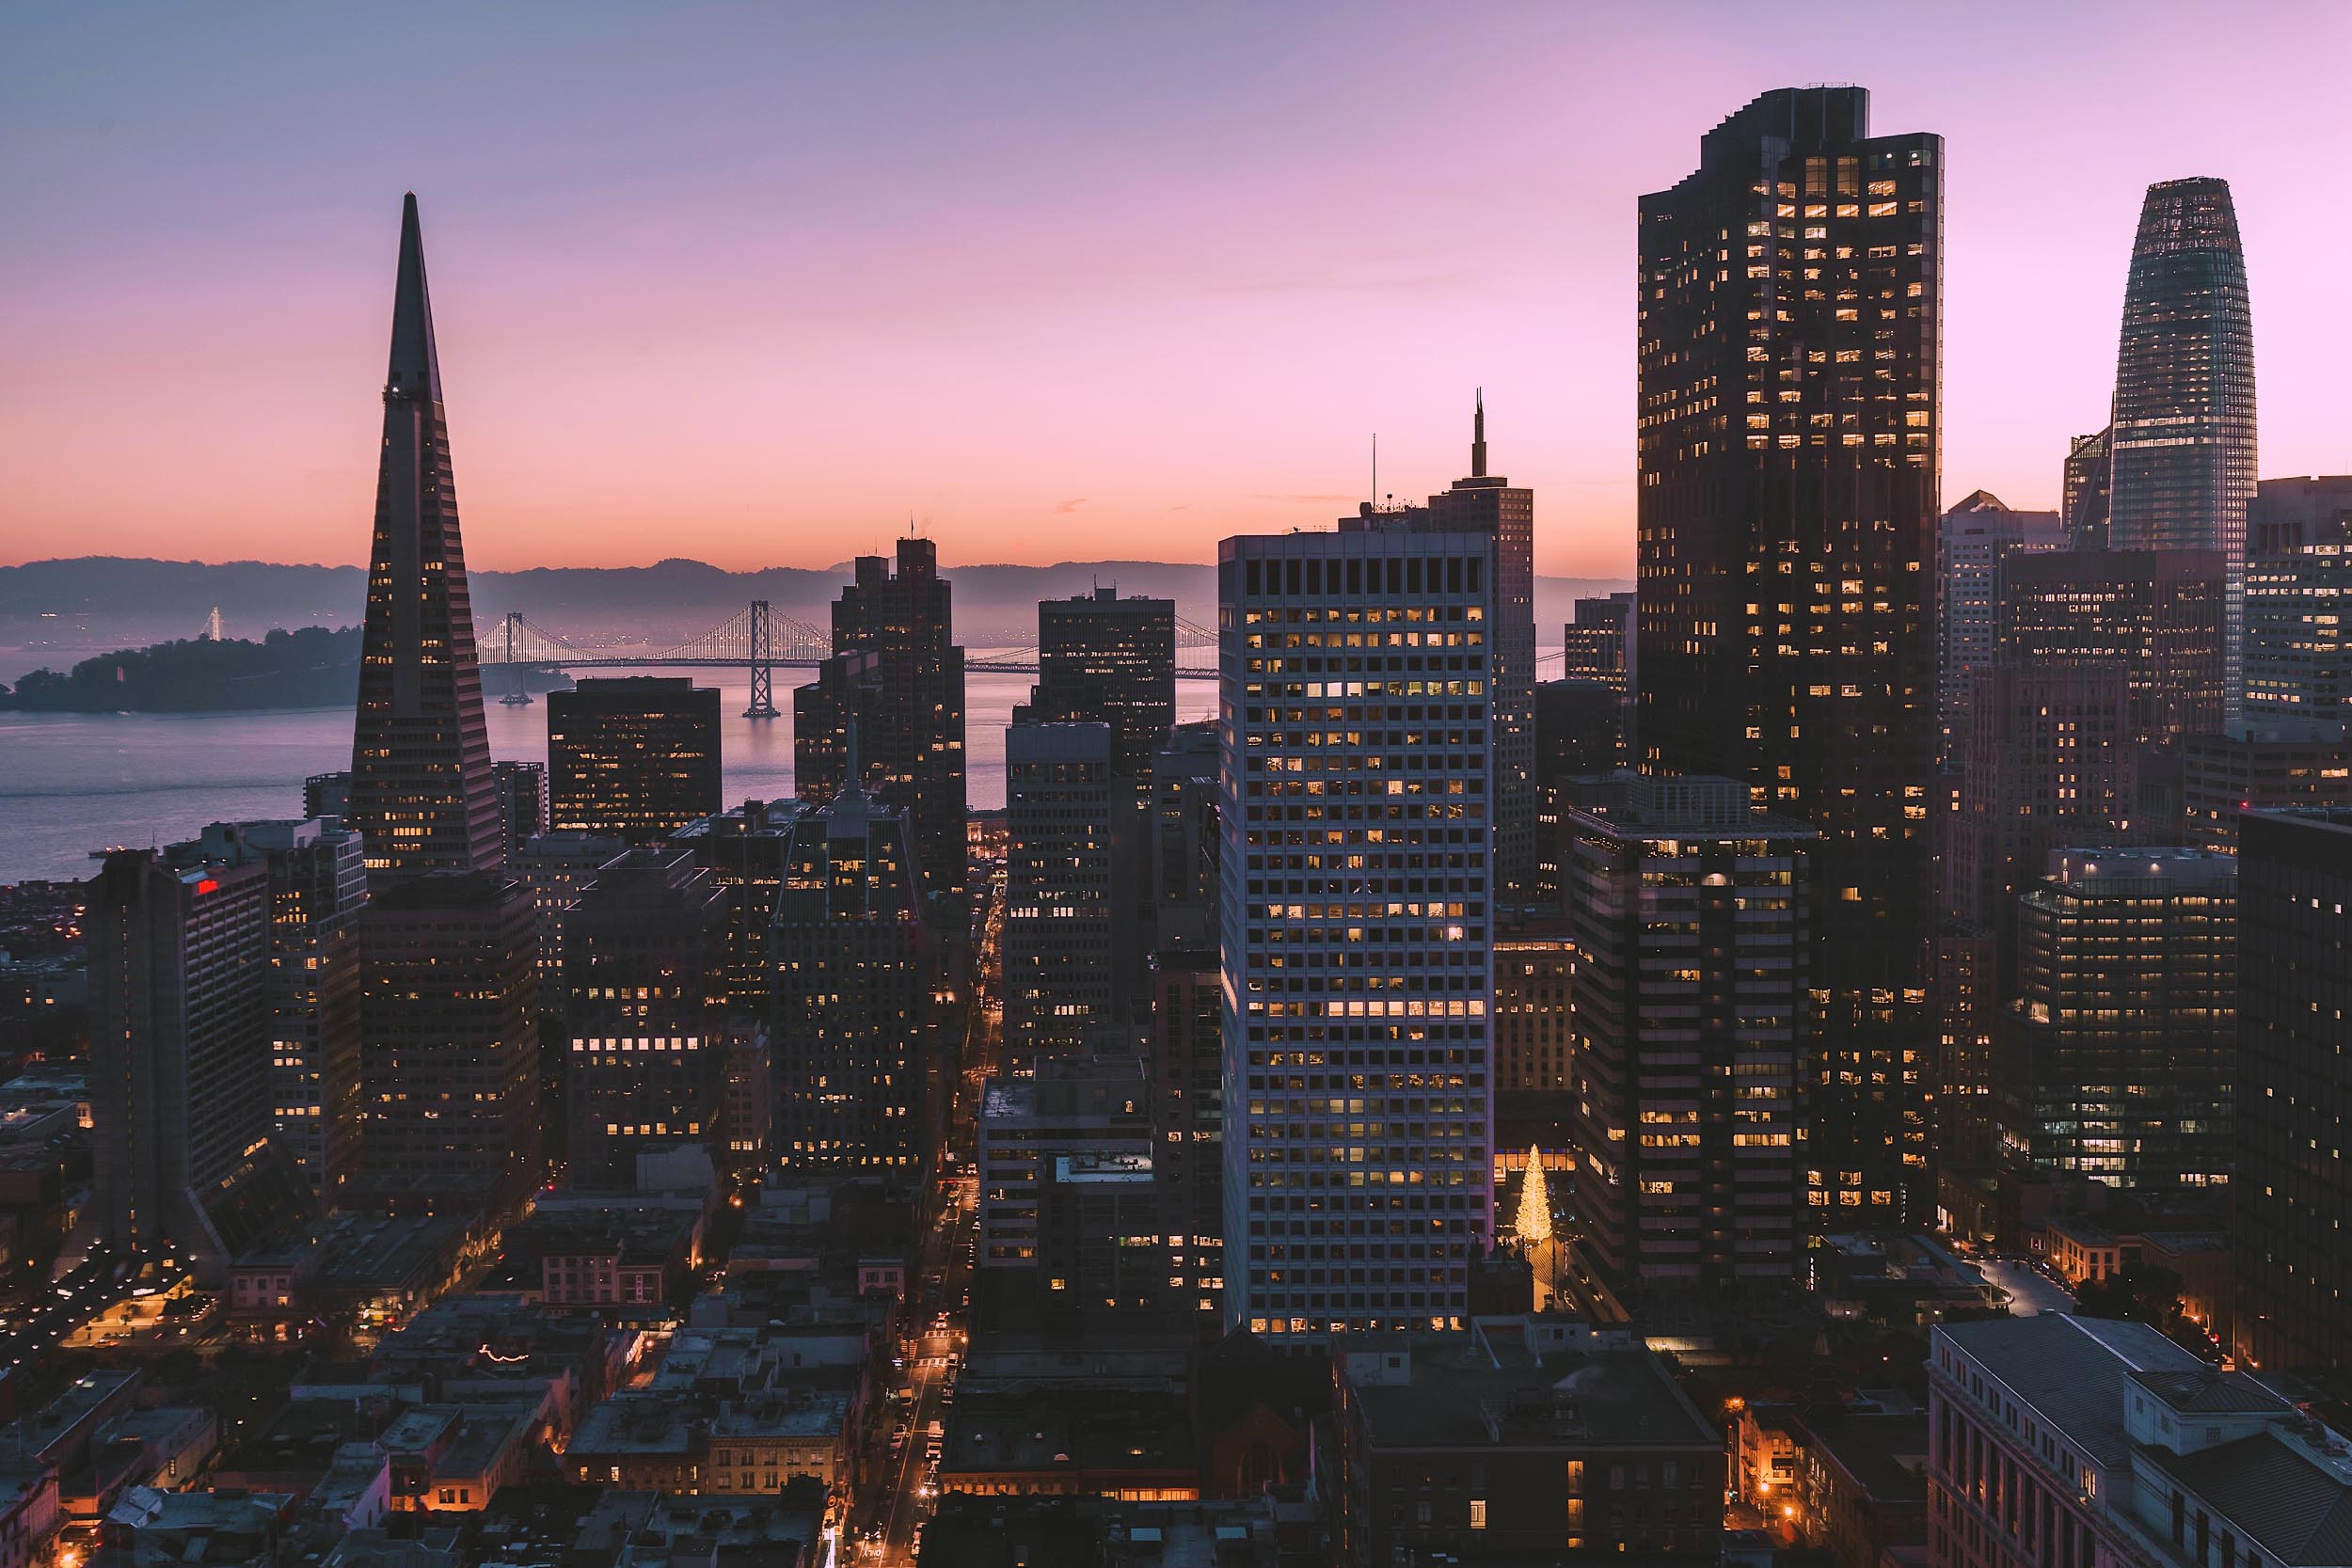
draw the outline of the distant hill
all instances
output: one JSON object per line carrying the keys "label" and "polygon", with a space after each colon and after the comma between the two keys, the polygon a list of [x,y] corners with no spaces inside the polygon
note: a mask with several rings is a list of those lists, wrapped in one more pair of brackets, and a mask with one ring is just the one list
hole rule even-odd
{"label": "distant hill", "polygon": [[77,662],[68,673],[41,670],[24,674],[11,689],[0,684],[0,708],[57,712],[193,712],[313,706],[348,706],[357,699],[361,637],[358,627],[273,629],[262,640],[180,640],[141,649],[118,650]]}
{"label": "distant hill", "polygon": [[[276,627],[354,625],[362,618],[366,573],[359,567],[244,562],[216,563],[88,556],[0,568],[0,644],[79,652],[195,635],[215,606],[230,637],[252,637]],[[672,559],[639,568],[544,567],[516,572],[474,571],[469,577],[478,634],[486,637],[504,613],[517,610],[557,633],[664,643],[684,641],[763,596],[781,613],[821,626],[850,566],[732,572],[692,560]],[[1181,615],[1205,627],[1215,622],[1215,576],[1211,565],[1137,561],[1106,561],[1042,565],[983,564],[951,567],[959,634],[972,646],[1034,635],[1037,600],[1089,593],[1097,582],[1132,594],[1174,597]],[[1623,580],[1539,577],[1536,608],[1539,643],[1552,643],[1574,597],[1628,589]]]}

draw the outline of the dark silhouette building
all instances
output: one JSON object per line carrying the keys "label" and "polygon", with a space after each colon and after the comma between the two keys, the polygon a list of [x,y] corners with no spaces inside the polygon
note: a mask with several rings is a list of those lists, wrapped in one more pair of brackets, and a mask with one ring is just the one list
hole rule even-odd
{"label": "dark silhouette building", "polygon": [[498,865],[503,854],[496,787],[482,705],[480,675],[416,201],[412,193],[405,200],[368,589],[348,809],[349,824],[362,833],[371,872],[470,871]]}
{"label": "dark silhouette building", "polygon": [[595,832],[646,844],[721,809],[720,690],[696,687],[690,677],[633,677],[580,680],[572,690],[548,693],[549,823],[554,831]]}
{"label": "dark silhouette building", "polygon": [[1002,933],[1003,1038],[1008,1070],[1027,1073],[1041,1057],[1076,1051],[1090,1030],[1122,1022],[1138,989],[1141,954],[1136,938],[1137,889],[1134,875],[1136,800],[1133,780],[1117,768],[1115,732],[1101,722],[1015,722],[1006,732],[1006,875]]}
{"label": "dark silhouette building", "polygon": [[1167,1289],[1170,1307],[1211,1324],[1221,1304],[1224,1213],[1221,990],[1214,949],[1163,950],[1154,960],[1154,1003],[1150,1060],[1152,1131],[1152,1165],[1161,1212],[1157,1230],[1164,1240]]}
{"label": "dark silhouette building", "polygon": [[2352,1207],[2352,1166],[2339,1156],[2341,1131],[2352,1111],[2352,1083],[2343,1053],[2352,1018],[2352,812],[2251,813],[2239,825],[2239,1040],[2234,1085],[2236,1166],[2233,1185],[2237,1272],[2235,1350],[2243,1365],[2267,1371],[2352,1364],[2352,1258],[2342,1225]]}
{"label": "dark silhouette building", "polygon": [[723,1140],[719,1129],[727,1066],[725,970],[727,897],[711,874],[683,847],[637,847],[601,867],[564,922],[566,1055],[564,1077],[568,1112],[567,1160],[574,1183],[630,1187],[637,1154],[697,1143],[711,1146],[715,1161]]}
{"label": "dark silhouette building", "polygon": [[1927,792],[1936,738],[1931,571],[1940,455],[1943,142],[1933,135],[1870,135],[1867,91],[1853,87],[1770,91],[1708,134],[1694,173],[1641,201],[1639,355],[1640,747],[1644,769],[1737,777],[1759,792],[1762,805],[1814,825],[1816,1037],[1806,1072],[1817,1144],[1808,1156],[1808,1206],[1825,1225],[1931,1222],[1925,1130],[1933,1028],[1926,1002],[1931,915]]}
{"label": "dark silhouette building", "polygon": [[1111,727],[1114,765],[1124,778],[1141,779],[1152,754],[1175,721],[1175,601],[1138,595],[1120,598],[1115,588],[1097,587],[1091,594],[1039,602],[1038,641],[1039,678],[1026,704],[1014,707],[1013,722],[1100,722]]}
{"label": "dark silhouette building", "polygon": [[1937,690],[1939,722],[1947,761],[1963,749],[1971,680],[1994,664],[1999,631],[2003,561],[2013,552],[2038,553],[2064,547],[2065,534],[2058,514],[2014,510],[1988,492],[1979,489],[1945,513],[1938,527],[1936,566],[1938,654]]}
{"label": "dark silhouette building", "polygon": [[2110,502],[2112,429],[2105,428],[2095,434],[2074,437],[2063,468],[2060,515],[2069,549],[2100,551],[2107,546]]}
{"label": "dark silhouette building", "polygon": [[671,842],[691,850],[698,864],[709,869],[726,899],[725,986],[730,1012],[740,1019],[765,1019],[771,989],[771,956],[778,898],[783,886],[797,818],[805,808],[796,800],[765,801],[755,800],[689,825],[673,836]]}
{"label": "dark silhouette building", "polygon": [[911,1185],[919,1180],[930,1149],[928,949],[908,812],[883,804],[865,788],[850,783],[827,807],[802,810],[793,824],[772,931],[773,984],[771,1027],[777,1106],[772,1135],[776,1163],[787,1174],[870,1175]]}
{"label": "dark silhouette building", "polygon": [[794,758],[797,793],[803,801],[821,806],[842,794],[851,725],[859,730],[866,777],[858,783],[911,815],[923,893],[961,895],[966,881],[965,652],[953,642],[951,584],[938,573],[934,542],[910,536],[897,542],[895,559],[861,556],[832,610],[833,657],[794,695]]}
{"label": "dark silhouette building", "polygon": [[2186,735],[2217,729],[2224,722],[2226,701],[2226,562],[2217,550],[2117,550],[2013,555],[2004,562],[1998,660],[2024,668],[2099,663],[2122,669],[2128,680],[2130,730],[2139,745],[2169,746]]}
{"label": "dark silhouette building", "polygon": [[360,927],[364,1194],[352,1201],[433,1208],[512,1207],[536,1180],[539,1158],[536,930],[530,895],[506,875],[498,787],[489,752],[416,200],[405,201],[347,820],[361,834],[373,895]]}
{"label": "dark silhouette building", "polygon": [[2267,728],[2290,728],[2307,735],[2344,735],[2352,720],[2352,474],[2260,481],[2249,510],[2243,716],[2248,723]]}
{"label": "dark silhouette building", "polygon": [[510,868],[516,864],[525,845],[549,829],[549,805],[547,765],[534,761],[499,760],[493,766],[504,857]]}

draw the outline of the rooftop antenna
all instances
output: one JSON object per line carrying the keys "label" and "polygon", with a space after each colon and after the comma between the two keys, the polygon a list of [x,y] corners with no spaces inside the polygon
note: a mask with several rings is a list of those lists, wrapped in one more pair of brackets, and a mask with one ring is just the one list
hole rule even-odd
{"label": "rooftop antenna", "polygon": [[1376,506],[1379,499],[1379,490],[1377,473],[1378,461],[1377,436],[1376,431],[1372,434],[1372,487],[1371,492],[1374,502]]}
{"label": "rooftop antenna", "polygon": [[1471,478],[1485,477],[1486,473],[1486,445],[1485,432],[1482,386],[1476,389],[1471,460]]}

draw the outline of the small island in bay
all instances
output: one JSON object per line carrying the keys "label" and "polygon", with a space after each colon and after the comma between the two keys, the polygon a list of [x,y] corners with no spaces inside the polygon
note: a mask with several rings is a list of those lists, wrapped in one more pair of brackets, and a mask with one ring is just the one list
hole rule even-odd
{"label": "small island in bay", "polygon": [[46,712],[201,712],[348,705],[356,700],[361,643],[360,628],[310,626],[294,630],[274,629],[260,641],[191,639],[107,653],[80,660],[67,673],[42,669],[27,673],[9,689],[0,685],[0,709]]}

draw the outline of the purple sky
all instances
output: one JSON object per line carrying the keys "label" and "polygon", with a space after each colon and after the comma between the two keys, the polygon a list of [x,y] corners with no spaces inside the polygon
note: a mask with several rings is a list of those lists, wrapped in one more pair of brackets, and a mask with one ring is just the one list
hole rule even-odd
{"label": "purple sky", "polygon": [[1870,87],[1877,131],[1936,130],[1948,143],[1946,500],[1984,485],[2016,505],[2053,505],[2067,437],[2104,423],[2133,221],[2150,180],[2211,173],[2232,181],[2249,257],[2265,475],[2352,468],[2345,369],[2352,360],[2352,187],[2343,111],[2352,8],[1883,4],[1436,7],[10,7],[0,17],[0,562],[84,553],[363,561],[401,191],[420,191],[470,557],[478,566],[627,563],[683,553],[730,565],[832,563],[919,518],[949,562],[1206,557],[1223,533],[1326,521],[1366,493],[1369,435],[1380,432],[1382,488],[1419,494],[1463,471],[1470,388],[1485,384],[1496,468],[1537,488],[1539,564],[1549,571],[1621,575],[1631,565],[1634,200],[1690,170],[1702,132],[1763,88],[1831,79]]}

